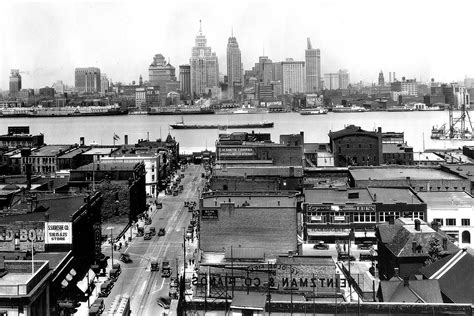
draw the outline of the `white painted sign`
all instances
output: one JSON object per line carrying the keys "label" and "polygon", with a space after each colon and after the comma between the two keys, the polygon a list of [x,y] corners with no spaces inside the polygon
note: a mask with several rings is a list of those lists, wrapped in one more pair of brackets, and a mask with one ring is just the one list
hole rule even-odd
{"label": "white painted sign", "polygon": [[72,244],[72,223],[68,222],[46,222],[46,244]]}

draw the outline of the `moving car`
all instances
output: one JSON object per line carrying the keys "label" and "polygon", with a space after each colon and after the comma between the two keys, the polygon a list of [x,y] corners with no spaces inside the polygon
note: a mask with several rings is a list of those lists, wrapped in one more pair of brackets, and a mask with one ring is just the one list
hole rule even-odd
{"label": "moving car", "polygon": [[354,261],[356,260],[354,256],[350,255],[346,252],[342,252],[338,254],[338,256],[337,260],[340,261]]}
{"label": "moving car", "polygon": [[159,263],[157,259],[155,259],[151,261],[151,271],[158,271],[160,270]]}
{"label": "moving car", "polygon": [[158,297],[156,301],[158,305],[164,309],[168,309],[170,308],[171,300],[170,298],[162,297]]}
{"label": "moving car", "polygon": [[129,263],[132,262],[132,261],[129,254],[125,253],[122,253],[120,256],[120,260],[125,263]]}

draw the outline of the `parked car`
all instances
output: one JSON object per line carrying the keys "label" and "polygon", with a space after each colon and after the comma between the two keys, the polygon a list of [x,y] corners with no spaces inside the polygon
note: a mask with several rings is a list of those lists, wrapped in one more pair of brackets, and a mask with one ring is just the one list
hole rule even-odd
{"label": "parked car", "polygon": [[345,252],[342,252],[338,254],[338,256],[337,260],[340,261],[354,261],[356,260],[354,256],[350,255],[349,254]]}
{"label": "parked car", "polygon": [[327,250],[329,249],[329,245],[325,243],[322,241],[318,241],[315,245],[314,243],[313,249],[322,250]]}
{"label": "parked car", "polygon": [[112,289],[113,285],[113,282],[107,280],[101,285],[99,295],[99,297],[107,297],[110,293]]}
{"label": "parked car", "polygon": [[170,308],[171,300],[170,298],[162,297],[158,297],[156,301],[158,305],[164,309],[168,309]]}
{"label": "parked car", "polygon": [[158,236],[164,236],[165,234],[165,228],[160,228],[158,232]]}
{"label": "parked car", "polygon": [[127,253],[122,253],[120,256],[120,261],[125,262],[123,263],[128,263],[132,262],[132,261],[129,254]]}
{"label": "parked car", "polygon": [[97,298],[93,303],[90,308],[89,313],[90,316],[92,312],[92,315],[99,315],[103,313],[105,309],[104,299],[102,298]]}
{"label": "parked car", "polygon": [[149,229],[151,236],[155,236],[156,234],[156,228],[154,227],[150,227]]}
{"label": "parked car", "polygon": [[151,261],[151,271],[159,271],[160,269],[159,263],[157,259],[155,259]]}
{"label": "parked car", "polygon": [[118,278],[120,274],[120,270],[115,269],[111,269],[109,272],[109,278],[114,281]]}

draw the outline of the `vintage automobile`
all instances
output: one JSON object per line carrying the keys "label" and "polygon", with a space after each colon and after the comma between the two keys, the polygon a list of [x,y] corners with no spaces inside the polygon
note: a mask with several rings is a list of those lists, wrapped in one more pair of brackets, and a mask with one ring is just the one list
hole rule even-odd
{"label": "vintage automobile", "polygon": [[322,250],[327,250],[329,249],[329,245],[325,243],[323,242],[325,241],[318,241],[314,244],[313,249]]}

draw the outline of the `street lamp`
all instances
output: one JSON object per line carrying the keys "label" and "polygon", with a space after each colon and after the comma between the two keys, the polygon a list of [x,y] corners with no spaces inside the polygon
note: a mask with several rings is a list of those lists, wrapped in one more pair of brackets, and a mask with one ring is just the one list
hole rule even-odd
{"label": "street lamp", "polygon": [[110,230],[111,242],[111,253],[112,267],[114,263],[113,260],[113,250],[114,244],[113,239],[112,232],[114,228],[115,227],[107,227],[107,230]]}

